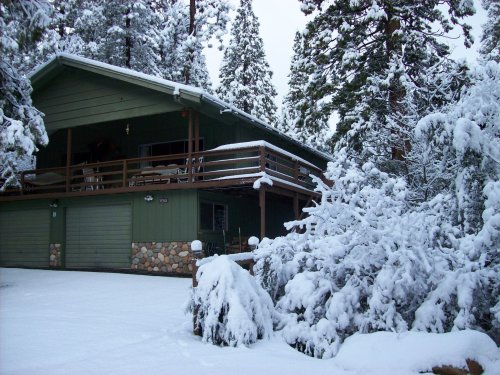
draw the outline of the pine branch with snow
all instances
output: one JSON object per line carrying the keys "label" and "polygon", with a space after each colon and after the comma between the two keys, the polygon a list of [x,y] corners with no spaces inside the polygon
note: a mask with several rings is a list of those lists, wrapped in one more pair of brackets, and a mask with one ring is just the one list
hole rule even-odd
{"label": "pine branch with snow", "polygon": [[32,89],[29,80],[20,71],[17,65],[15,65],[21,52],[37,39],[49,21],[49,16],[52,9],[50,4],[46,1],[23,1],[0,4],[0,126],[0,169],[1,177],[4,181],[2,188],[19,185],[19,178],[18,173],[22,166],[17,162],[29,158],[37,149],[37,145],[45,146],[48,140],[43,121],[43,114],[32,105],[31,96]]}

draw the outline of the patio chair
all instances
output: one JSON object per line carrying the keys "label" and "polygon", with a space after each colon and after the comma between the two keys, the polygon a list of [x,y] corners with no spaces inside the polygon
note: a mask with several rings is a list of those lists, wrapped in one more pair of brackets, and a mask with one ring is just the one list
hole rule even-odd
{"label": "patio chair", "polygon": [[[203,170],[202,164],[204,159],[203,156],[197,159],[193,157],[191,163],[192,167],[191,169],[192,173],[192,174],[201,173]],[[188,170],[189,158],[186,158],[185,164],[185,168],[179,168],[179,172],[177,172],[181,175],[186,175],[183,177],[178,179],[180,183],[181,182],[188,182]],[[202,178],[198,177],[193,176],[192,178],[194,182],[196,179],[200,179]],[[194,165],[197,164],[197,166]]]}
{"label": "patio chair", "polygon": [[82,168],[82,174],[84,179],[85,185],[82,190],[97,190],[102,189],[104,188],[102,184],[102,177],[100,176],[96,176],[95,173],[96,173],[94,169],[86,167],[87,168]]}

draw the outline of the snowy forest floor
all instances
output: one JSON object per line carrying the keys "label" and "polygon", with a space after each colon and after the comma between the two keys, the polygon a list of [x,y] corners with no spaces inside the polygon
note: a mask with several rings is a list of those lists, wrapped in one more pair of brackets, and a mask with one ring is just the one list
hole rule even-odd
{"label": "snowy forest floor", "polygon": [[[369,340],[359,340],[333,359],[321,360],[308,357],[294,350],[283,341],[278,332],[270,341],[260,341],[251,347],[223,348],[204,343],[192,333],[191,316],[183,311],[189,297],[191,279],[100,273],[13,269],[0,269],[0,373],[4,375],[23,374],[42,375],[73,374],[200,374],[312,374],[376,374],[397,373],[388,369],[396,364],[398,374],[416,374],[411,361],[418,351],[412,352],[396,343],[400,348],[383,359],[379,352],[370,353],[370,346],[384,347],[382,351],[391,351],[391,339],[383,336],[365,335]],[[427,342],[435,342],[437,347],[447,347],[456,354],[468,346],[472,356],[477,352],[488,351],[492,360],[488,372],[494,374],[500,367],[500,351],[494,346],[479,342],[468,342],[474,335],[450,338],[451,347],[435,335],[429,335]],[[392,358],[390,366],[386,358]]]}

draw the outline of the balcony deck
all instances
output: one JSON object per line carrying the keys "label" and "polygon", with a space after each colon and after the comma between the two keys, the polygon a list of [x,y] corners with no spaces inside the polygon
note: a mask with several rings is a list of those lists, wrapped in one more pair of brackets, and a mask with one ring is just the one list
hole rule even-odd
{"label": "balcony deck", "polygon": [[20,178],[22,186],[18,189],[7,189],[0,193],[0,201],[47,198],[70,196],[116,194],[128,192],[179,189],[212,189],[233,187],[252,186],[257,189],[262,184],[272,185],[276,189],[301,194],[312,197],[318,195],[314,191],[313,175],[323,180],[323,173],[319,168],[303,159],[264,141],[256,141],[237,144],[224,145],[214,149],[200,152],[126,159],[96,163],[79,164],[62,167],[22,171]]}

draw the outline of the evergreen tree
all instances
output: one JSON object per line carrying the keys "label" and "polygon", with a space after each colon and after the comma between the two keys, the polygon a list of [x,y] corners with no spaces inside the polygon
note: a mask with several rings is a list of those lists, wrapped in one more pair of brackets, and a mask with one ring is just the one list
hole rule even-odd
{"label": "evergreen tree", "polygon": [[2,188],[19,185],[17,173],[20,168],[20,163],[30,157],[37,149],[37,145],[45,145],[49,142],[44,126],[42,115],[37,109],[33,107],[30,95],[32,90],[29,80],[21,74],[16,64],[21,53],[40,36],[44,28],[48,25],[50,13],[52,9],[51,4],[44,0],[31,1],[8,1],[0,3],[0,160],[0,170],[1,178],[5,181]]}
{"label": "evergreen tree", "polygon": [[183,64],[179,64],[185,57],[180,47],[187,38],[189,31],[189,8],[181,1],[173,1],[165,3],[163,17],[164,18],[163,27],[160,33],[160,44],[161,70],[164,78],[176,82],[184,82],[184,68]]}
{"label": "evergreen tree", "polygon": [[181,43],[177,46],[179,58],[177,62],[182,68],[183,83],[199,87],[211,92],[211,84],[203,51],[204,47],[207,46],[214,36],[222,46],[222,38],[225,33],[229,18],[228,14],[231,6],[228,0],[189,0],[189,25],[186,36],[182,38]]}
{"label": "evergreen tree", "polygon": [[[288,82],[289,90],[283,101],[282,114],[278,129],[296,139],[318,149],[326,150],[329,131],[328,117],[324,116],[325,112],[318,109],[318,103],[311,99],[303,89],[309,84],[309,75],[314,71],[314,66],[307,64],[307,60],[302,57],[308,54],[306,40],[302,33],[297,32],[294,39],[293,54]],[[306,113],[307,110],[308,117],[302,117],[300,113]]]}
{"label": "evergreen tree", "polygon": [[221,82],[216,93],[223,99],[245,112],[255,116],[271,124],[276,124],[276,106],[273,100],[277,94],[272,82],[272,73],[266,60],[262,39],[259,35],[259,22],[253,11],[251,0],[241,0],[231,31],[231,40],[225,52],[219,76]]}
{"label": "evergreen tree", "polygon": [[111,2],[104,0],[54,0],[56,11],[48,29],[34,54],[30,53],[26,59],[28,69],[45,60],[54,53],[59,52],[75,53],[89,58],[179,82],[186,83],[203,88],[210,91],[211,85],[203,52],[204,48],[214,36],[221,41],[228,21],[229,2],[210,0],[148,0]]}
{"label": "evergreen tree", "polygon": [[500,2],[497,0],[482,0],[482,4],[487,13],[487,23],[483,27],[483,34],[481,40],[481,48],[480,53],[485,60],[493,60],[500,63]]}
{"label": "evergreen tree", "polygon": [[438,6],[442,3],[437,0],[426,0],[413,3],[400,0],[389,1],[371,0],[302,0],[302,11],[309,14],[317,10],[317,15],[307,26],[305,37],[310,48],[304,57],[314,69],[310,75],[307,94],[317,105],[306,108],[301,115],[305,119],[314,115],[313,111],[321,110],[324,116],[331,116],[334,111],[338,113],[339,119],[336,137],[337,147],[347,146],[362,160],[371,159],[381,161],[404,159],[410,147],[408,136],[415,119],[427,113],[407,114],[407,96],[412,94],[414,99],[421,100],[404,88],[409,83],[420,84],[433,79],[421,79],[432,67],[442,64],[449,54],[448,47],[438,40],[450,30],[453,24],[460,25],[464,33],[466,45],[470,45],[470,26],[460,23],[460,18],[473,13],[472,2],[446,2],[448,9],[447,14]]}
{"label": "evergreen tree", "polygon": [[100,53],[104,61],[113,65],[125,67],[145,73],[160,76],[162,76],[158,67],[159,59],[158,30],[161,23],[161,18],[154,8],[154,2],[149,0],[130,0],[117,3],[105,1],[103,3],[103,13],[107,22],[106,38],[104,38]]}

